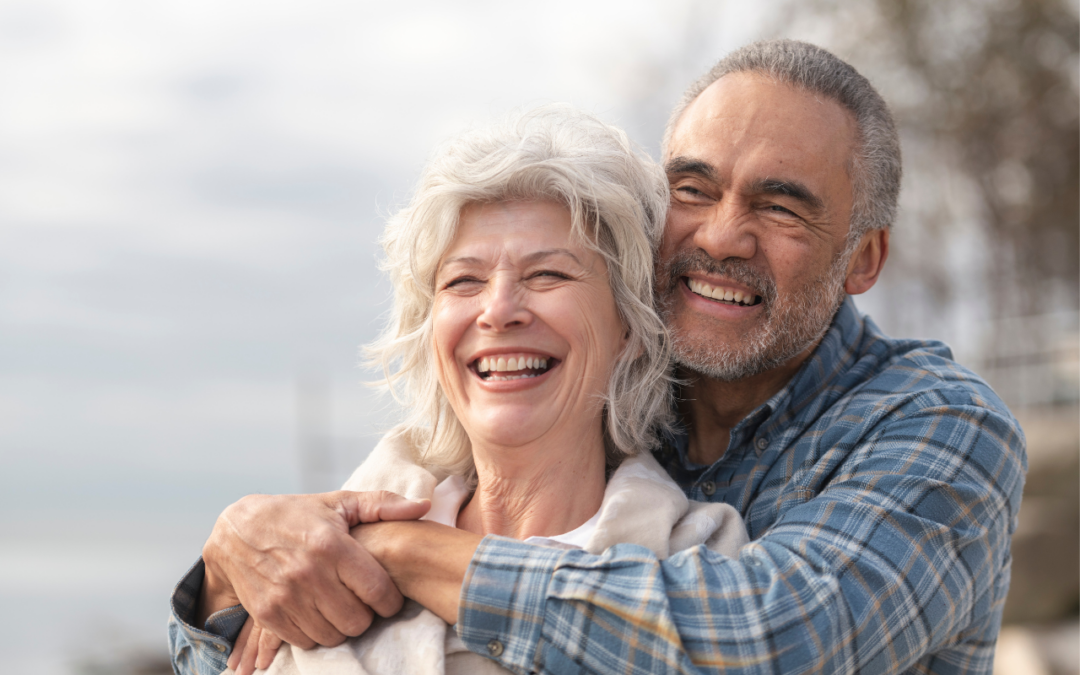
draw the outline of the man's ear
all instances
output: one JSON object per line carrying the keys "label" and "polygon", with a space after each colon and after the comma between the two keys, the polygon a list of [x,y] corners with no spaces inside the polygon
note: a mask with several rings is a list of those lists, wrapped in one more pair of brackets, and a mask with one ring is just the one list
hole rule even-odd
{"label": "man's ear", "polygon": [[847,275],[845,281],[845,292],[850,295],[855,295],[867,292],[876,282],[888,256],[890,233],[888,229],[879,229],[868,232],[864,234],[856,250],[849,261]]}

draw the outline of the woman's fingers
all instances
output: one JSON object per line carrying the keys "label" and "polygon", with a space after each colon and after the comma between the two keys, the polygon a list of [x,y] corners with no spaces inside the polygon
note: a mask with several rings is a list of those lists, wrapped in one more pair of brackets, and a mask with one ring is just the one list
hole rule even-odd
{"label": "woman's fingers", "polygon": [[278,650],[282,644],[282,640],[269,630],[263,630],[259,640],[258,655],[256,661],[256,668],[261,670],[269,668]]}
{"label": "woman's fingers", "polygon": [[234,671],[238,669],[244,649],[255,624],[253,618],[249,616],[245,622],[227,661],[227,666]]}

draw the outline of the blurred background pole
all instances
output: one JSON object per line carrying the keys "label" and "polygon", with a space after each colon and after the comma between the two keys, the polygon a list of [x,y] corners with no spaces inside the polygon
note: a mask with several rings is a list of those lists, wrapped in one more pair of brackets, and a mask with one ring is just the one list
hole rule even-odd
{"label": "blurred background pole", "polygon": [[300,490],[305,493],[322,492],[337,488],[330,483],[334,475],[331,399],[329,378],[323,372],[306,372],[297,376],[295,382],[296,438],[300,475]]}

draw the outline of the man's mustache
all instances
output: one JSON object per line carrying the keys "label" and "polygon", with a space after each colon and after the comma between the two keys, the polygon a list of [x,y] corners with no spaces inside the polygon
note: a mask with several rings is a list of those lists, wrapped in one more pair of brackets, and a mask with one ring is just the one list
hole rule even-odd
{"label": "man's mustache", "polygon": [[723,277],[746,286],[762,298],[763,304],[767,307],[776,299],[776,285],[772,277],[754,268],[745,260],[738,258],[728,258],[718,261],[700,249],[678,251],[669,260],[660,273],[667,275],[669,292],[675,288],[681,278],[692,272],[698,272]]}

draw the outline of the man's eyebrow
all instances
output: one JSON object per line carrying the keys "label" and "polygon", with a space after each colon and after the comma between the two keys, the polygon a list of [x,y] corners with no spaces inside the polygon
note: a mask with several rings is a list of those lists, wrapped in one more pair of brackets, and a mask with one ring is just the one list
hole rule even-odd
{"label": "man's eyebrow", "polygon": [[703,161],[681,156],[670,159],[666,164],[665,169],[666,173],[671,174],[683,173],[690,174],[695,174],[711,180],[716,178],[716,172],[713,166]]}
{"label": "man's eyebrow", "polygon": [[754,183],[751,187],[752,193],[761,194],[787,196],[795,199],[816,210],[824,210],[824,201],[802,183],[795,181],[771,179],[762,179]]}

